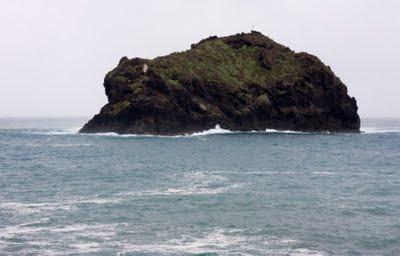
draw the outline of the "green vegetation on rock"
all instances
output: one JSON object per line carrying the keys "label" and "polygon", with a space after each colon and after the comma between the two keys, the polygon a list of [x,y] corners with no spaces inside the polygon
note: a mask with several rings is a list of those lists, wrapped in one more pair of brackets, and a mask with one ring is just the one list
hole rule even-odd
{"label": "green vegetation on rock", "polygon": [[225,37],[211,37],[192,45],[190,50],[170,54],[152,59],[132,58],[123,57],[117,67],[106,75],[104,84],[109,102],[90,122],[83,127],[82,132],[111,131],[122,133],[141,133],[174,134],[192,132],[207,129],[219,124],[224,128],[236,130],[262,130],[268,128],[307,130],[358,131],[359,121],[355,99],[348,96],[346,86],[317,57],[304,53],[296,53],[284,46],[277,43],[258,32],[254,31]]}

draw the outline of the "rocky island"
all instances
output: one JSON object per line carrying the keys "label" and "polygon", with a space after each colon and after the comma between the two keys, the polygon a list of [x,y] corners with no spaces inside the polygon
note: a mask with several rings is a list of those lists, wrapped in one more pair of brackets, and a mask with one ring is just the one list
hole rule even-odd
{"label": "rocky island", "polygon": [[218,38],[213,36],[191,45],[191,49],[152,59],[132,58],[123,57],[116,68],[107,74],[104,80],[105,92],[109,101],[79,132],[84,133],[111,132],[122,134],[158,134],[165,135],[188,134],[213,128],[218,124],[224,129],[244,131],[270,129],[308,131],[359,132],[360,122],[355,98],[349,96],[346,87],[334,73],[315,56],[305,53],[297,53],[256,31]]}

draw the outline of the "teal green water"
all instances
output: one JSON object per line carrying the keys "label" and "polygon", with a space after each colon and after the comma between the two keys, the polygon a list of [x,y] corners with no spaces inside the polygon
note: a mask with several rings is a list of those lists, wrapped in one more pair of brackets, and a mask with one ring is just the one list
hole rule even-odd
{"label": "teal green water", "polygon": [[400,119],[375,119],[363,121],[363,134],[326,134],[277,132],[271,131],[260,133],[231,133],[218,129],[194,136],[173,137],[131,136],[120,136],[112,134],[80,135],[73,132],[86,120],[80,119],[0,119],[0,255],[282,255],[400,255]]}

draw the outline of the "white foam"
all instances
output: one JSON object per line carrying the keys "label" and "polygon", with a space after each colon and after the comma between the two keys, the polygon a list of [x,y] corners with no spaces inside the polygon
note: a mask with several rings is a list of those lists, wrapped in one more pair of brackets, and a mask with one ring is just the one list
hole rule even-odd
{"label": "white foam", "polygon": [[299,248],[294,250],[289,253],[290,256],[326,256],[328,255],[322,252],[311,250],[304,248]]}
{"label": "white foam", "polygon": [[288,171],[253,171],[249,172],[246,172],[246,174],[263,175],[287,175],[300,174],[300,172]]}
{"label": "white foam", "polygon": [[100,132],[96,133],[79,133],[79,135],[84,136],[97,136],[114,137],[155,137],[155,135],[150,135],[142,134],[144,135],[134,134],[120,134],[113,132]]}
{"label": "white foam", "polygon": [[[0,229],[0,235],[4,237],[9,237],[15,235],[20,235],[32,233],[45,232],[49,232],[64,233],[73,232],[77,234],[80,233],[90,231],[97,231],[90,234],[91,235],[95,235],[101,236],[106,235],[110,235],[114,234],[115,224],[95,224],[91,225],[85,224],[76,224],[61,226],[32,226],[36,224],[41,224],[48,220],[47,218],[38,222],[34,222],[24,223],[17,225],[5,227]],[[98,231],[102,231],[99,233],[95,233]]]}
{"label": "white foam", "polygon": [[267,133],[279,133],[298,134],[306,134],[309,132],[296,131],[290,130],[286,130],[268,129],[268,128],[263,131],[258,131],[254,130],[248,131],[234,131],[221,128],[219,124],[217,124],[214,128],[204,131],[196,133],[190,134],[185,135],[188,136],[201,136],[217,134],[237,133],[250,133],[248,134],[255,133],[260,133],[258,134]]}
{"label": "white foam", "polygon": [[81,253],[83,252],[88,253],[92,252],[96,252],[104,248],[102,246],[100,243],[94,242],[75,242],[73,246],[77,251]]}
{"label": "white foam", "polygon": [[192,188],[170,188],[157,190],[135,191],[122,192],[117,195],[121,196],[131,196],[135,197],[150,196],[160,196],[183,195],[213,195],[227,192],[230,190],[241,187],[241,184],[236,184],[236,183],[229,186],[222,187],[216,188],[205,188],[207,187],[201,188],[196,187]]}
{"label": "white foam", "polygon": [[297,249],[292,249],[298,242],[292,239],[281,239],[274,237],[262,235],[237,229],[228,230],[220,228],[217,228],[206,233],[194,235],[188,235],[182,234],[179,238],[168,239],[169,236],[163,235],[156,235],[161,239],[166,236],[167,240],[162,240],[156,243],[138,244],[133,244],[125,245],[125,248],[118,255],[125,255],[134,252],[140,252],[165,254],[169,255],[188,254],[214,253],[220,255],[281,255],[304,256],[325,256],[324,252],[309,250],[305,248]]}
{"label": "white foam", "polygon": [[80,127],[70,127],[72,128],[59,129],[55,130],[43,131],[35,131],[29,133],[33,134],[48,135],[69,135],[78,134]]}
{"label": "white foam", "polygon": [[53,211],[61,209],[64,210],[71,210],[74,206],[70,204],[58,203],[30,203],[10,202],[3,202],[5,203],[0,203],[0,209],[4,209],[13,211],[21,215],[25,215],[42,212],[45,211]]}
{"label": "white foam", "polygon": [[78,135],[83,136],[105,137],[127,138],[173,138],[192,137],[189,135],[162,135],[142,134],[120,134],[113,132],[100,132],[98,133],[78,133]]}
{"label": "white foam", "polygon": [[321,175],[335,175],[338,173],[333,172],[319,171],[314,171],[316,172],[312,172],[312,174]]}
{"label": "white foam", "polygon": [[55,144],[49,145],[52,147],[89,147],[93,145],[86,143],[66,143],[64,144]]}
{"label": "white foam", "polygon": [[132,191],[127,191],[119,193],[118,195],[121,200],[123,200],[127,197],[157,196],[164,196],[187,195],[211,195],[229,192],[230,191],[243,186],[245,184],[230,182],[226,176],[219,175],[215,172],[201,171],[189,171],[184,173],[178,172],[172,174],[168,178],[176,181],[174,187],[167,187],[154,189],[150,190]]}
{"label": "white foam", "polygon": [[216,172],[210,171],[200,171],[195,170],[191,171],[186,171],[186,172],[182,174],[179,172],[172,175],[178,179],[183,179],[185,184],[194,184],[206,186],[213,184],[222,182],[227,180],[227,177],[223,176]]}
{"label": "white foam", "polygon": [[58,143],[54,144],[40,143],[27,143],[29,144],[25,144],[25,146],[37,148],[35,147],[52,147],[59,148],[80,147],[91,147],[92,145],[88,143]]}
{"label": "white foam", "polygon": [[90,199],[90,198],[88,199],[83,199],[73,200],[66,202],[69,204],[114,204],[119,203],[123,200],[120,198],[94,198]]}
{"label": "white foam", "polygon": [[0,209],[4,209],[7,210],[12,211],[20,215],[26,215],[44,212],[50,212],[59,210],[68,211],[74,210],[80,204],[113,204],[121,202],[121,198],[80,198],[76,199],[68,199],[57,202],[30,203],[12,202],[8,202],[0,203]]}
{"label": "white foam", "polygon": [[222,129],[218,123],[214,128],[200,132],[189,134],[185,135],[188,136],[203,136],[207,135],[220,134],[232,133],[234,132],[226,129]]}
{"label": "white foam", "polygon": [[34,143],[27,143],[23,145],[26,145],[24,146],[30,147],[34,147],[34,148],[38,147],[42,147],[43,145],[42,144]]}
{"label": "white foam", "polygon": [[7,211],[12,211],[16,214],[21,215],[28,215],[40,213],[50,214],[56,211],[71,211],[77,209],[80,205],[89,204],[118,204],[136,197],[153,196],[167,196],[200,195],[213,195],[228,192],[245,185],[228,181],[227,182],[227,177],[210,172],[202,171],[191,171],[186,173],[177,172],[173,173],[169,178],[177,181],[175,186],[171,187],[158,188],[146,190],[130,191],[123,191],[115,195],[108,197],[96,197],[66,198],[61,198],[56,201],[50,202],[29,203],[19,202],[4,202],[0,203],[0,209],[3,209]]}
{"label": "white foam", "polygon": [[127,138],[134,137],[154,137],[169,138],[173,138],[192,137],[203,136],[217,134],[233,133],[233,131],[223,129],[217,124],[214,128],[200,132],[194,133],[189,134],[189,133],[181,135],[161,135],[141,134],[120,134],[113,132],[88,133],[83,133],[79,135],[90,136],[100,136],[121,137],[129,137]]}
{"label": "white foam", "polygon": [[[128,137],[154,137],[171,138],[194,137],[201,137],[210,135],[225,134],[235,133],[239,134],[244,133],[260,133],[295,134],[311,134],[311,132],[288,130],[270,129],[268,128],[263,131],[234,131],[222,128],[218,123],[215,127],[210,129],[199,132],[192,133],[188,133],[181,135],[162,135],[140,134],[119,134],[114,132],[94,133],[79,133],[80,127],[73,127],[60,130],[38,131],[33,131],[28,133],[34,134],[49,135],[72,135],[95,136]],[[385,133],[400,133],[399,127],[392,126],[394,127],[363,127],[360,129],[362,134]],[[317,134],[331,134],[327,131],[324,131]]]}
{"label": "white foam", "polygon": [[[247,231],[239,229],[226,229],[218,227],[201,232],[191,229],[187,230],[181,229],[178,233],[165,230],[156,233],[157,241],[150,239],[141,242],[131,238],[144,232],[141,228],[128,223],[110,224],[93,223],[89,224],[80,223],[69,225],[48,226],[46,220],[42,223],[25,223],[0,229],[0,248],[8,246],[4,239],[9,239],[18,236],[29,240],[28,244],[41,245],[35,248],[27,247],[18,252],[22,254],[27,252],[31,253],[55,255],[64,254],[66,250],[70,253],[82,254],[106,250],[112,248],[119,251],[118,255],[123,255],[135,252],[155,253],[171,255],[186,254],[215,253],[219,255],[280,255],[303,256],[326,256],[323,252],[302,248],[295,249],[298,242],[292,239],[279,238],[265,235],[259,230]],[[122,236],[118,235],[121,228],[130,232],[133,236]],[[54,247],[62,239],[64,247],[60,248]],[[35,224],[44,224],[40,226],[31,226]]]}
{"label": "white foam", "polygon": [[171,178],[180,182],[174,187],[159,188],[151,190],[131,191],[121,192],[114,196],[103,198],[94,197],[80,198],[67,198],[54,202],[27,203],[19,202],[4,202],[0,203],[0,208],[8,211],[12,211],[19,215],[27,215],[39,213],[50,213],[56,211],[69,211],[74,210],[82,204],[117,204],[133,198],[131,197],[158,196],[198,195],[213,195],[228,192],[242,186],[242,184],[226,182],[227,177],[205,172],[196,171],[192,172],[180,174],[178,173],[173,174]]}
{"label": "white foam", "polygon": [[[24,223],[17,225],[0,228],[0,250],[6,248],[9,243],[4,241],[15,237],[24,237],[27,245],[35,245],[39,247],[26,246],[17,252],[20,254],[24,254],[53,255],[65,255],[65,248],[59,249],[51,245],[58,244],[60,238],[62,239],[63,245],[67,247],[69,253],[82,253],[95,252],[106,248],[101,244],[92,240],[110,241],[113,240],[116,234],[116,228],[117,224],[76,224],[61,226],[48,226],[44,225],[40,226],[31,226],[34,224],[46,224],[44,223],[38,222],[36,223]],[[87,239],[82,239],[84,237]]]}
{"label": "white foam", "polygon": [[221,174],[242,175],[261,175],[259,176],[268,175],[285,175],[302,174],[302,172],[288,171],[253,171],[240,170],[236,171],[216,171],[212,173]]}
{"label": "white foam", "polygon": [[51,135],[70,135],[93,136],[99,136],[112,137],[127,138],[138,137],[136,138],[149,137],[172,138],[179,138],[202,137],[211,135],[226,134],[248,134],[255,133],[260,134],[265,133],[270,134],[268,133],[300,134],[308,134],[308,132],[295,131],[289,130],[285,130],[267,129],[264,131],[254,131],[256,130],[248,131],[234,131],[226,129],[221,128],[221,127],[218,123],[215,127],[210,129],[199,132],[182,134],[183,135],[162,135],[140,134],[120,134],[113,132],[86,133],[79,133],[79,128],[74,127],[69,129],[53,131],[37,132],[31,132],[32,134]]}
{"label": "white foam", "polygon": [[297,131],[289,130],[282,130],[270,129],[266,129],[265,132],[268,133],[281,133],[296,134],[307,134],[308,132]]}
{"label": "white foam", "polygon": [[163,253],[185,253],[196,254],[208,252],[225,253],[232,251],[232,249],[241,247],[239,246],[246,242],[246,238],[242,236],[238,235],[232,235],[222,229],[216,229],[211,232],[201,237],[194,237],[186,235],[183,235],[179,238],[169,240],[164,242],[160,242],[155,244],[137,244],[130,246],[125,250],[130,251],[154,252]]}
{"label": "white foam", "polygon": [[48,132],[37,132],[33,134],[51,135],[69,135],[78,134],[74,132],[62,131],[50,131]]}
{"label": "white foam", "polygon": [[400,129],[396,128],[398,127],[388,128],[390,129],[386,128],[370,127],[362,127],[361,129],[361,133],[368,134],[388,133],[400,133]]}

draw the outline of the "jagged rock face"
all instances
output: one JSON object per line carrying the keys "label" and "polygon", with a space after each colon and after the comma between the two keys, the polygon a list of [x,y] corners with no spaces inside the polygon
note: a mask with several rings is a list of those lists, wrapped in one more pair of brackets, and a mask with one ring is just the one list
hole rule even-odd
{"label": "jagged rock face", "polygon": [[221,38],[211,37],[191,46],[190,50],[152,59],[129,58],[123,57],[117,67],[105,76],[104,85],[109,102],[79,131],[84,133],[107,132],[145,134],[163,134],[168,135],[190,133],[213,128],[217,124],[226,129],[243,131],[252,130],[263,130],[267,128],[291,130],[311,131],[358,132],[360,125],[356,100],[348,96],[346,87],[334,74],[329,67],[324,65],[317,57],[304,53],[296,53],[255,31]]}

